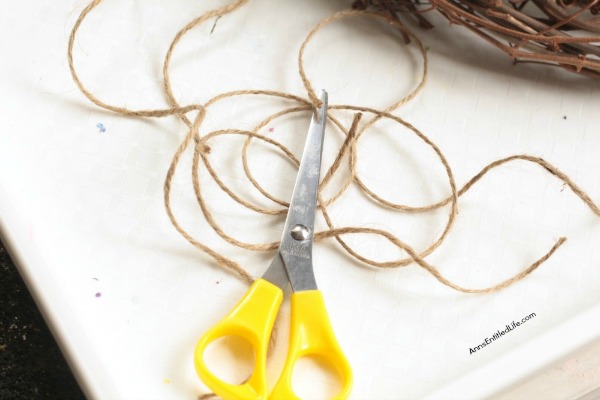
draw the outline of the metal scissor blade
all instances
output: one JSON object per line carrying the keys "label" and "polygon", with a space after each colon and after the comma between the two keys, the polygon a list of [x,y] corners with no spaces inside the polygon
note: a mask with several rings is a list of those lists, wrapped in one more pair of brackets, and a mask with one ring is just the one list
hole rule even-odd
{"label": "metal scissor blade", "polygon": [[283,291],[285,291],[290,281],[287,271],[285,267],[284,262],[279,251],[277,251],[269,267],[263,275],[262,278],[277,286]]}
{"label": "metal scissor blade", "polygon": [[[299,224],[308,228],[310,241],[312,241],[312,233],[314,226],[321,162],[326,118],[327,100],[327,93],[323,90],[321,96],[322,105],[318,111],[313,114],[306,139],[297,177],[294,188],[285,226],[285,231],[289,233],[293,227]],[[282,243],[291,238],[284,233]]]}
{"label": "metal scissor blade", "polygon": [[298,174],[294,188],[279,250],[283,262],[294,291],[311,290],[317,289],[316,283],[313,272],[312,259],[312,248],[318,188],[319,184],[321,163],[328,99],[327,92],[323,90],[320,97],[322,104],[318,111],[313,114],[309,128],[301,160]]}

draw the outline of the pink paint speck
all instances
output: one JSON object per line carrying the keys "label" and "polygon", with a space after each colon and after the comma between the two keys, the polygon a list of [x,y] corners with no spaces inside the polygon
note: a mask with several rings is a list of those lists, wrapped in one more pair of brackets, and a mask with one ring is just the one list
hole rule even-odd
{"label": "pink paint speck", "polygon": [[268,129],[269,132],[273,132],[276,130],[274,129],[276,128],[272,127]]}

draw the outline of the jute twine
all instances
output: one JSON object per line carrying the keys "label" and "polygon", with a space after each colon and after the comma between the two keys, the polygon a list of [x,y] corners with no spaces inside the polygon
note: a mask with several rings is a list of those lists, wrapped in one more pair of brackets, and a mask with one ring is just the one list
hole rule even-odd
{"label": "jute twine", "polygon": [[[329,112],[328,119],[347,135],[334,162],[328,167],[320,186],[319,207],[330,229],[314,233],[317,241],[334,237],[348,253],[361,262],[380,268],[391,268],[405,266],[414,262],[429,272],[442,283],[460,291],[472,293],[487,293],[496,291],[521,279],[547,260],[566,239],[561,237],[548,252],[522,271],[504,282],[483,289],[467,289],[453,283],[444,278],[436,268],[423,259],[442,244],[456,220],[458,197],[464,194],[489,171],[504,164],[518,160],[535,163],[565,183],[596,215],[600,216],[600,209],[581,188],[556,167],[541,158],[527,155],[515,155],[495,161],[487,165],[461,188],[457,190],[452,170],[440,149],[424,134],[408,122],[390,113],[414,98],[424,86],[427,75],[427,55],[421,41],[409,30],[392,20],[371,12],[352,10],[338,12],[323,20],[311,30],[300,47],[298,62],[299,73],[307,92],[307,99],[290,93],[267,90],[240,90],[219,94],[203,104],[180,105],[173,94],[169,74],[170,61],[176,46],[187,32],[206,21],[238,9],[246,1],[239,1],[205,13],[185,25],[175,36],[165,57],[163,67],[164,91],[171,107],[162,109],[136,110],[107,104],[99,99],[85,87],[78,76],[73,59],[73,47],[78,30],[86,17],[102,0],[94,0],[82,11],[71,32],[68,47],[68,61],[73,80],[84,95],[97,106],[127,116],[141,118],[177,115],[188,127],[187,133],[173,156],[164,184],[164,202],[169,217],[173,225],[190,243],[210,256],[221,266],[237,275],[249,284],[255,279],[237,263],[195,239],[183,229],[172,211],[170,196],[172,179],[182,155],[193,141],[193,186],[197,201],[209,225],[228,243],[250,250],[266,251],[277,249],[278,242],[251,244],[236,239],[222,229],[214,217],[202,192],[198,175],[201,160],[211,176],[223,191],[238,203],[256,212],[273,215],[286,213],[288,203],[268,193],[253,176],[247,161],[248,144],[253,140],[260,140],[279,149],[297,165],[298,160],[288,148],[276,140],[258,132],[274,120],[284,115],[319,107],[319,100],[305,71],[303,61],[304,50],[314,36],[325,26],[340,19],[363,17],[380,19],[394,26],[412,39],[423,57],[423,70],[419,82],[409,94],[384,110],[352,105],[331,105],[329,110],[349,110],[358,112],[349,130]],[[447,175],[450,193],[447,198],[432,204],[421,206],[409,206],[388,201],[370,189],[358,175],[356,168],[356,155],[358,141],[368,128],[382,118],[387,118],[409,129],[435,152]],[[449,205],[448,219],[440,236],[423,251],[418,252],[391,233],[380,229],[357,227],[335,227],[326,207],[340,198],[351,184],[355,184],[376,202],[389,208],[405,212],[425,212]],[[282,110],[264,120],[251,131],[235,129],[213,131],[202,136],[199,129],[210,106],[226,98],[248,95],[272,96],[290,100],[300,105]],[[213,138],[222,135],[242,135],[247,137],[242,154],[244,170],[250,182],[265,196],[283,207],[277,209],[262,208],[246,201],[225,185],[211,165],[208,156],[210,149],[208,142]],[[367,234],[378,235],[386,239],[408,254],[408,258],[383,262],[379,262],[360,255],[342,239],[346,234]],[[328,199],[323,198],[322,191],[328,185],[344,159],[348,159],[349,173],[344,184]],[[363,114],[368,114],[372,117],[359,127]],[[187,115],[193,112],[195,116],[191,119]]]}
{"label": "jute twine", "polygon": [[[444,285],[465,293],[491,293],[502,289],[526,277],[546,261],[566,241],[566,237],[560,237],[547,252],[515,275],[503,281],[484,288],[466,288],[445,278],[436,267],[424,259],[444,243],[456,220],[458,212],[458,199],[493,169],[514,162],[534,163],[561,181],[590,208],[595,215],[600,216],[600,208],[565,174],[544,159],[528,155],[515,155],[491,162],[458,190],[450,166],[439,147],[418,129],[392,112],[413,99],[423,89],[427,76],[428,58],[422,42],[408,29],[395,20],[376,13],[360,10],[349,10],[338,12],[322,20],[308,33],[299,50],[298,57],[298,72],[306,90],[306,97],[280,91],[264,90],[239,90],[222,93],[201,104],[180,105],[173,93],[170,76],[171,58],[178,44],[188,32],[209,20],[220,17],[241,7],[246,1],[240,0],[205,13],[193,19],[177,32],[168,49],[163,62],[163,90],[170,107],[144,110],[137,110],[105,103],[86,88],[78,76],[73,57],[73,48],[78,30],[88,15],[102,0],[94,0],[81,12],[70,34],[68,45],[68,62],[73,80],[84,96],[97,106],[115,113],[135,118],[161,118],[176,115],[187,127],[186,133],[171,161],[164,183],[164,202],[167,214],[174,227],[189,243],[212,258],[216,264],[251,285],[255,278],[238,263],[192,236],[181,225],[172,210],[171,197],[172,180],[184,152],[193,147],[192,180],[196,200],[208,225],[226,242],[252,251],[272,251],[278,247],[279,242],[259,243],[247,243],[235,238],[221,227],[213,214],[200,186],[199,171],[202,165],[219,187],[240,205],[256,212],[268,215],[286,214],[288,203],[268,192],[254,177],[247,161],[250,141],[258,140],[277,149],[297,166],[300,162],[287,147],[275,139],[259,132],[276,119],[289,114],[309,111],[320,106],[318,97],[304,68],[303,56],[307,46],[318,32],[327,25],[343,19],[371,18],[379,20],[394,27],[417,48],[422,57],[422,69],[418,82],[409,94],[383,110],[347,104],[331,105],[328,110],[345,110],[356,114],[349,129],[329,111],[328,118],[345,136],[333,163],[326,167],[319,191],[319,207],[328,228],[314,234],[316,242],[332,238],[352,257],[361,263],[380,268],[396,268],[415,263]],[[357,172],[357,150],[360,140],[376,122],[385,118],[404,127],[415,135],[434,152],[446,173],[449,193],[446,198],[428,205],[412,206],[391,202],[371,190]],[[337,227],[328,211],[328,206],[339,200],[351,185],[355,185],[377,204],[399,212],[423,213],[447,207],[448,213],[443,232],[419,253],[399,238],[386,230],[354,226]],[[211,106],[225,99],[239,96],[268,96],[286,100],[296,104],[266,118],[251,130],[232,129],[220,130],[202,134],[201,129],[206,115]],[[251,184],[267,198],[277,204],[279,208],[264,208],[244,199],[225,184],[211,164],[209,142],[214,138],[226,135],[246,136],[241,158],[245,174]],[[406,253],[409,257],[381,262],[362,255],[344,240],[345,235],[378,235]],[[348,162],[345,181],[329,198],[325,198],[323,189],[328,186],[344,162]]]}

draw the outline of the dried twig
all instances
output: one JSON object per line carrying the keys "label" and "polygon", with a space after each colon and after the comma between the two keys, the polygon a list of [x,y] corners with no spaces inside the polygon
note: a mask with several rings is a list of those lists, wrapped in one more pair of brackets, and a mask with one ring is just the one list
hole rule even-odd
{"label": "dried twig", "polygon": [[428,28],[434,26],[422,15],[434,8],[452,23],[464,26],[484,40],[500,49],[517,62],[532,62],[552,65],[595,78],[600,78],[600,0],[430,0],[429,4],[424,4],[417,0],[355,0],[352,6],[356,8],[373,8],[391,18],[398,18],[410,14],[416,17],[421,27]]}

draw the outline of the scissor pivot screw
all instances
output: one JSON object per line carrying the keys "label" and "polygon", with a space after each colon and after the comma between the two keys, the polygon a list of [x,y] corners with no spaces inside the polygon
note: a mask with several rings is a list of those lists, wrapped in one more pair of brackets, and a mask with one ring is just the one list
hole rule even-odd
{"label": "scissor pivot screw", "polygon": [[291,234],[292,238],[299,241],[308,239],[309,235],[309,230],[306,226],[299,224],[298,224],[291,228]]}

